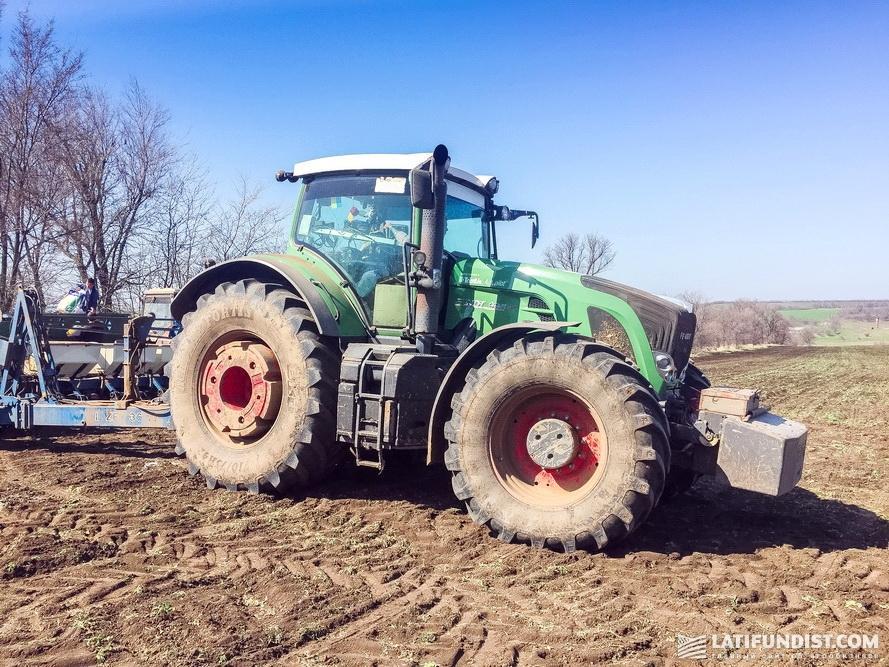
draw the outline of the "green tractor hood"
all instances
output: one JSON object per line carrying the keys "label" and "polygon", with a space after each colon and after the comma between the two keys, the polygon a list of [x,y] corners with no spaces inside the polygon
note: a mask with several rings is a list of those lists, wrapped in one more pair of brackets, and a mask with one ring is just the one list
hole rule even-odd
{"label": "green tractor hood", "polygon": [[663,377],[658,370],[654,352],[662,352],[672,356],[676,370],[683,370],[690,357],[696,322],[694,314],[678,303],[613,281],[543,266],[517,262],[464,259],[455,263],[451,281],[452,297],[448,299],[447,326],[452,327],[465,318],[472,317],[481,335],[501,325],[519,321],[561,321],[580,322],[572,331],[598,339],[631,357],[658,393],[665,387]]}

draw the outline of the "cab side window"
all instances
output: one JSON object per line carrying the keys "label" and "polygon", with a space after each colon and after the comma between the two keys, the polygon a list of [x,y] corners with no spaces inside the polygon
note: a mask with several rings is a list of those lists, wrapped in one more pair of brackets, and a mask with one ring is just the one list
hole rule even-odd
{"label": "cab side window", "polygon": [[482,202],[477,204],[466,201],[455,196],[448,195],[446,211],[447,220],[444,241],[445,250],[459,257],[484,258],[489,258],[488,225],[483,219],[484,208]]}

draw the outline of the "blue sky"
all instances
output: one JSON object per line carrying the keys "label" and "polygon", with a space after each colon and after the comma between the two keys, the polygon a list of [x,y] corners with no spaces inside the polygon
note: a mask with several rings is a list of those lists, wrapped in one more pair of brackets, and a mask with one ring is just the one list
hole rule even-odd
{"label": "blue sky", "polygon": [[713,299],[748,297],[767,299],[889,298],[889,5],[870,3],[739,3],[363,2],[108,0],[7,2],[5,28],[26,3],[38,18],[56,17],[58,41],[86,52],[86,68],[95,83],[119,92],[133,76],[172,112],[174,133],[209,168],[222,196],[240,174],[267,185],[266,199],[289,207],[294,191],[272,180],[274,172],[299,160],[338,153],[422,151],[447,142],[457,165],[501,178],[501,203],[540,211],[543,232],[538,250],[530,251],[526,223],[501,228],[501,257],[539,260],[541,246],[567,231],[596,231],[614,240],[619,255],[606,276],[666,295],[694,289]]}

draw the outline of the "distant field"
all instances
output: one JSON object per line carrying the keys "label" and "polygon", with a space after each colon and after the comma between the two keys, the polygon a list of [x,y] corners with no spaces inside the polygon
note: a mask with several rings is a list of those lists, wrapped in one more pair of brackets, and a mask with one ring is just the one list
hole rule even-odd
{"label": "distant field", "polygon": [[825,322],[836,316],[840,313],[840,308],[785,308],[778,311],[793,324],[800,323],[814,323]]}
{"label": "distant field", "polygon": [[762,301],[763,304],[775,307],[781,310],[794,310],[817,309],[829,308],[850,309],[854,310],[860,308],[868,309],[889,307],[889,300],[885,299],[876,299],[874,300],[820,300],[798,301]]}
{"label": "distant field", "polygon": [[[791,327],[800,328],[807,327],[812,329],[815,334],[814,344],[830,346],[857,344],[889,344],[889,321],[883,320],[877,326],[876,318],[864,320],[845,317],[842,308],[829,305],[818,305],[818,307],[800,307],[796,304],[781,304],[785,307],[779,308],[779,312],[790,322]],[[831,334],[828,323],[839,317],[839,330]]]}
{"label": "distant field", "polygon": [[839,333],[835,334],[820,332],[815,336],[814,345],[837,345],[860,344],[889,344],[889,322],[881,322],[878,327],[871,321],[842,320]]}

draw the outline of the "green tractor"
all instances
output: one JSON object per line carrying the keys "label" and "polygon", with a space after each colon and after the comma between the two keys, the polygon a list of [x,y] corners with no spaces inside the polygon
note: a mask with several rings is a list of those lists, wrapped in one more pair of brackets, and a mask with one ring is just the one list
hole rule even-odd
{"label": "green tractor", "polygon": [[346,459],[381,470],[394,451],[422,451],[430,464],[443,463],[452,476],[453,491],[474,520],[502,540],[564,550],[605,548],[635,531],[662,497],[683,491],[700,475],[712,475],[728,485],[775,495],[789,491],[801,477],[807,428],[764,411],[753,391],[713,388],[690,362],[696,315],[678,303],[606,280],[498,257],[497,226],[530,218],[532,246],[539,236],[537,214],[494,204],[499,181],[451,167],[447,148],[440,145],[430,154],[343,156],[302,162],[276,178],[299,188],[287,253],[243,258],[213,265],[184,286],[171,305],[182,325],[169,367],[171,409],[179,444],[192,474],[201,474],[209,487],[258,492],[316,483]]}

